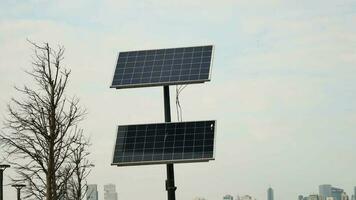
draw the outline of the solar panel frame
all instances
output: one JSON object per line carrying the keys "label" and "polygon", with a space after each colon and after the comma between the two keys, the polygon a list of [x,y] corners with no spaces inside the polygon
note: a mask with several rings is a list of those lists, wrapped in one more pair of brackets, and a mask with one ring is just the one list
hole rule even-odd
{"label": "solar panel frame", "polygon": [[[120,167],[123,166],[128,166],[149,165],[159,164],[180,163],[188,163],[203,162],[207,162],[211,160],[215,160],[216,150],[216,141],[217,125],[217,121],[215,120],[201,120],[199,121],[195,121],[175,122],[155,123],[143,124],[118,125],[116,130],[117,132],[116,133],[115,142],[113,146],[112,161],[111,165]],[[180,123],[189,123],[191,122],[212,122],[214,123],[213,132],[213,152],[211,157],[207,158],[202,158],[182,159],[164,159],[160,160],[140,161],[119,162],[114,162],[115,158],[115,150],[117,145],[119,134],[118,130],[120,126],[129,126],[150,125],[156,125],[165,124],[163,125],[175,123],[177,124]]]}
{"label": "solar panel frame", "polygon": [[[160,86],[169,85],[178,85],[195,84],[207,82],[211,80],[211,74],[213,66],[214,55],[215,51],[215,46],[213,45],[203,45],[199,46],[179,47],[173,48],[155,49],[141,50],[127,51],[119,52],[117,57],[112,79],[111,83],[110,88],[123,89],[129,88],[148,87]],[[192,48],[198,48],[201,47],[211,47],[211,52],[210,56],[209,65],[208,77],[203,79],[191,80],[166,81],[154,82],[144,83],[140,83],[134,84],[136,83],[122,84],[114,84],[115,77],[117,68],[118,68],[119,60],[121,54],[137,52],[137,53],[142,52],[154,51],[169,50],[181,49]]]}

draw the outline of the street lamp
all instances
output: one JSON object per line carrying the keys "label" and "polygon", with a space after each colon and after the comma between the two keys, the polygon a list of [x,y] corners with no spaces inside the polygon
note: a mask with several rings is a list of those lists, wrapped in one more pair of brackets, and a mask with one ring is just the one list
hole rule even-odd
{"label": "street lamp", "polygon": [[11,186],[17,189],[17,200],[21,200],[20,196],[20,192],[22,188],[26,186],[27,185],[21,184],[14,184]]}
{"label": "street lamp", "polygon": [[5,169],[10,167],[10,165],[4,164],[0,164],[0,200],[3,200],[3,172]]}

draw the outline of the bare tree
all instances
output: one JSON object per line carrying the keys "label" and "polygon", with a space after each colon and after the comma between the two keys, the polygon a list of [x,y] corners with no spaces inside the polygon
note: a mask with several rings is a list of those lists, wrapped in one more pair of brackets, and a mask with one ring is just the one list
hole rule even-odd
{"label": "bare tree", "polygon": [[84,139],[82,139],[80,143],[76,144],[76,146],[73,145],[71,151],[72,153],[70,157],[70,164],[73,166],[68,167],[69,171],[68,175],[73,174],[66,180],[68,180],[67,185],[68,199],[79,200],[81,200],[85,198],[85,194],[87,193],[87,184],[86,179],[87,177],[90,173],[91,169],[94,165],[88,160],[89,152],[88,153],[87,148],[89,145],[89,141]]}
{"label": "bare tree", "polygon": [[20,99],[11,98],[11,102],[8,106],[8,116],[5,122],[5,128],[0,135],[0,143],[4,148],[8,157],[8,161],[15,167],[19,175],[20,180],[26,182],[25,198],[55,200],[66,198],[67,188],[67,184],[72,174],[77,173],[76,164],[73,162],[81,148],[83,153],[81,159],[86,159],[88,152],[87,150],[88,142],[82,134],[81,129],[77,128],[78,123],[82,120],[86,112],[79,105],[79,99],[74,97],[69,99],[65,94],[70,72],[62,66],[64,48],[60,47],[53,49],[46,43],[42,46],[29,41],[34,48],[33,66],[32,70],[27,72],[33,79],[36,84],[34,87],[25,86],[22,88],[14,88],[24,97]]}

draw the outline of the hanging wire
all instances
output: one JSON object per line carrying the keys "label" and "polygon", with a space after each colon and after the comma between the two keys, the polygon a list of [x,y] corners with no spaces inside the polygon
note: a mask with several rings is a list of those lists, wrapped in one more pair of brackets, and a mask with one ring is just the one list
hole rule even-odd
{"label": "hanging wire", "polygon": [[182,121],[183,120],[182,107],[180,103],[179,96],[182,91],[188,86],[186,85],[182,85],[178,86],[177,84],[176,89],[176,105],[177,115],[177,119],[178,121]]}
{"label": "hanging wire", "polygon": [[176,85],[176,107],[177,117],[177,121],[180,121],[180,107],[179,109],[180,105],[179,100],[179,95],[178,91],[179,91],[178,85]]}

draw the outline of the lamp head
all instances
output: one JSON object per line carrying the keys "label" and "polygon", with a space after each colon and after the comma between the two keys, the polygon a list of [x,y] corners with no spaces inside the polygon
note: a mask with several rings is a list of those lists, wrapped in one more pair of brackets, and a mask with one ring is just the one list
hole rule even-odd
{"label": "lamp head", "polygon": [[11,186],[17,189],[20,189],[26,186],[25,184],[15,184],[11,185]]}
{"label": "lamp head", "polygon": [[0,164],[0,169],[1,171],[5,170],[5,169],[10,167],[10,165],[6,164]]}

